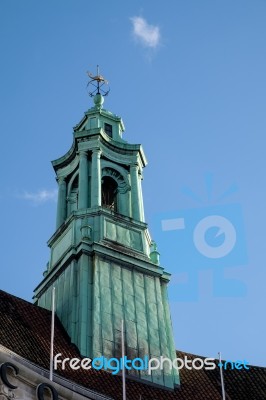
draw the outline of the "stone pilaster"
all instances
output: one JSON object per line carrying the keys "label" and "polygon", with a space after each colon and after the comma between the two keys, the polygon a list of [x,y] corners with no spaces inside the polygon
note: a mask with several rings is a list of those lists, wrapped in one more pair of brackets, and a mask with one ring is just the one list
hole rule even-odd
{"label": "stone pilaster", "polygon": [[132,164],[130,167],[131,187],[131,200],[132,214],[132,218],[138,221],[142,220],[141,219],[140,206],[140,200],[139,181],[138,172],[139,168],[137,164]]}
{"label": "stone pilaster", "polygon": [[80,161],[79,162],[79,188],[78,205],[78,209],[83,209],[88,207],[88,165],[87,152],[85,151],[80,151],[79,154]]}
{"label": "stone pilaster", "polygon": [[61,177],[59,177],[58,182],[58,194],[57,213],[57,217],[56,228],[58,229],[66,219],[66,183],[65,178]]}
{"label": "stone pilaster", "polygon": [[101,150],[99,149],[94,149],[92,155],[92,185],[91,206],[93,207],[97,206],[101,206],[101,159],[100,161],[101,154]]}

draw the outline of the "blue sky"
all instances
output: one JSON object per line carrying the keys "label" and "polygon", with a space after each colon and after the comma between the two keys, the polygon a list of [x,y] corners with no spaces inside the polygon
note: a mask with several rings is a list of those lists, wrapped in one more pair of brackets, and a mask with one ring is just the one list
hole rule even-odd
{"label": "blue sky", "polygon": [[[49,254],[46,243],[55,230],[56,183],[50,161],[64,154],[72,144],[72,129],[92,103],[86,91],[87,71],[95,72],[97,63],[110,83],[111,91],[105,102],[105,108],[123,117],[126,128],[124,139],[132,143],[142,143],[149,163],[145,171],[143,185],[146,218],[161,253],[162,265],[173,274],[169,293],[177,349],[203,355],[216,357],[219,350],[226,359],[245,359],[254,364],[266,366],[265,334],[266,276],[265,240],[266,210],[266,139],[266,24],[266,2],[261,0],[169,0],[165,2],[151,0],[128,2],[120,0],[95,2],[82,0],[72,1],[2,0],[0,5],[1,91],[1,185],[0,194],[2,235],[1,289],[31,301],[33,290],[41,279]],[[214,263],[199,261],[191,235],[198,220],[214,214],[226,215],[237,230],[238,253]],[[186,229],[169,233],[160,229],[162,219],[185,218]],[[221,286],[224,278],[228,280],[225,289]],[[230,188],[230,195],[222,196]]]}

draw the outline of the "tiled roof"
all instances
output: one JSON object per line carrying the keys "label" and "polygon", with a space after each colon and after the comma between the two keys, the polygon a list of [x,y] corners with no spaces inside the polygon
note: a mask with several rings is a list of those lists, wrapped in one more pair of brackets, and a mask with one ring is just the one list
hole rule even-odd
{"label": "tiled roof", "polygon": [[[22,357],[48,370],[49,366],[50,344],[50,330],[51,312],[0,290],[0,344],[11,350]],[[148,400],[160,399],[165,400],[221,400],[221,391],[219,369],[211,370],[188,370],[184,368],[180,370],[181,386],[173,391],[165,390],[136,381],[127,379],[127,400],[133,400]],[[256,367],[251,367],[250,370],[230,370],[224,371],[224,376],[227,400],[266,400],[266,368]],[[104,371],[91,370],[82,372],[67,369],[59,374],[78,384],[118,400],[122,399],[121,377],[112,375]],[[55,354],[60,353],[69,358],[80,357],[78,350],[71,342],[60,322],[56,317],[54,350]],[[177,357],[184,358],[185,354],[191,360],[197,356],[178,351]]]}

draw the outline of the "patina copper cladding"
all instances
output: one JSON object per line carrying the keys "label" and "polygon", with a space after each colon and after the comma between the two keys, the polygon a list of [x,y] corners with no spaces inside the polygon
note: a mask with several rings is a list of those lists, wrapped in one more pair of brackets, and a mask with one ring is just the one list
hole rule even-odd
{"label": "patina copper cladding", "polygon": [[[104,98],[98,91],[93,98],[94,106],[87,111],[82,119],[74,128],[74,138],[72,147],[64,156],[52,162],[58,182],[58,202],[56,231],[48,242],[51,252],[48,268],[45,272],[45,277],[35,290],[35,304],[51,309],[51,290],[55,285],[57,294],[56,312],[73,343],[77,345],[82,355],[92,358],[104,355],[108,358],[121,356],[121,319],[125,324],[126,354],[133,359],[137,357],[168,357],[174,359],[176,355],[167,295],[167,286],[170,276],[160,265],[156,244],[152,242],[144,216],[144,210],[142,194],[142,172],[147,163],[141,144],[130,144],[123,139],[124,125],[121,118],[103,108]],[[179,384],[178,372],[164,369],[151,375],[138,371],[128,371],[131,376],[169,388]]]}

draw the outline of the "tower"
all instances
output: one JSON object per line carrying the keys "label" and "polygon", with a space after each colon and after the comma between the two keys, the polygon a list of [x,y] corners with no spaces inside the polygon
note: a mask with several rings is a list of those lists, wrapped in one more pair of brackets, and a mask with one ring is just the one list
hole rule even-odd
{"label": "tower", "polygon": [[[127,143],[122,137],[124,126],[121,118],[103,108],[104,96],[107,92],[102,89],[106,81],[98,72],[96,76],[89,75],[94,89],[91,93],[95,105],[87,111],[82,119],[74,128],[74,135],[72,147],[64,156],[52,162],[58,182],[58,198],[56,230],[48,242],[51,252],[50,260],[43,279],[34,292],[35,303],[40,306],[51,309],[51,288],[56,287],[56,312],[73,343],[77,345],[82,356],[93,358],[103,356],[108,358],[121,356],[121,321],[124,320],[125,333],[125,353],[129,359],[146,356],[176,358],[167,294],[167,286],[170,276],[159,264],[159,254],[145,224],[141,182],[143,169],[147,162],[141,145]],[[179,383],[179,377],[175,370],[171,371],[166,367],[162,370],[155,371],[151,376],[144,371],[127,371],[131,376],[170,388]]]}

